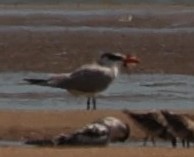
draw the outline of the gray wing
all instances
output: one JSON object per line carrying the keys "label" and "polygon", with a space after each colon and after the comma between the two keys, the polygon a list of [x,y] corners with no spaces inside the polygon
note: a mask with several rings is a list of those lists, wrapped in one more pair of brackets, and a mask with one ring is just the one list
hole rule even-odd
{"label": "gray wing", "polygon": [[108,86],[112,81],[114,77],[112,76],[111,71],[110,69],[98,66],[86,66],[77,70],[71,74],[68,80],[67,82],[66,80],[66,87],[67,89],[76,90],[84,92],[98,92],[103,90],[107,88]]}
{"label": "gray wing", "polygon": [[[46,81],[46,86],[56,87],[65,89],[70,90],[74,90],[82,92],[99,92],[107,88],[114,78],[114,76],[109,68],[105,68],[100,66],[95,65],[86,65],[88,66],[84,66],[71,73],[65,74],[58,74],[51,77],[48,80],[44,80],[44,82]],[[37,84],[37,79],[36,82],[33,84]],[[40,82],[38,79],[38,83]]]}

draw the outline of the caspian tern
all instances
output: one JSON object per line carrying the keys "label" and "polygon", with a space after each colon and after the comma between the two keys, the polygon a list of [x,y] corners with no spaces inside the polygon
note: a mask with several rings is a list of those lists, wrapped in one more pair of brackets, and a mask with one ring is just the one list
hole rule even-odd
{"label": "caspian tern", "polygon": [[87,97],[87,110],[89,110],[91,101],[92,101],[94,111],[96,108],[96,94],[105,90],[112,82],[117,76],[119,71],[119,66],[122,65],[126,67],[131,64],[135,64],[139,63],[139,60],[135,56],[120,54],[122,53],[106,53],[102,54],[97,62],[93,64],[84,65],[79,68],[76,70],[70,73],[61,74],[57,74],[48,78],[49,79],[43,79],[25,78],[24,80],[31,84],[43,86],[47,86],[65,89],[72,94],[77,95],[83,95]]}

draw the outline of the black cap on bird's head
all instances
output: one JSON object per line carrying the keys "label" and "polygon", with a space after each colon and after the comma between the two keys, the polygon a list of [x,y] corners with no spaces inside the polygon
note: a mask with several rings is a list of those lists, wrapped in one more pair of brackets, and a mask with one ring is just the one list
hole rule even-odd
{"label": "black cap on bird's head", "polygon": [[122,62],[123,64],[123,66],[127,67],[128,64],[137,64],[139,63],[139,59],[135,56],[122,54],[120,53],[104,53],[103,55],[102,53],[100,60],[108,60],[114,62]]}
{"label": "black cap on bird's head", "polygon": [[125,55],[118,53],[105,53],[101,55],[101,59],[105,58],[113,61],[122,61],[125,57]]}

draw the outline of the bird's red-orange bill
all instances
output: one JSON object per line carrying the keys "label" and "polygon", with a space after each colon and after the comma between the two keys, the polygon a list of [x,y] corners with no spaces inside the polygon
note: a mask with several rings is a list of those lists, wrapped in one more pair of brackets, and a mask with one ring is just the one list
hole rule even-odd
{"label": "bird's red-orange bill", "polygon": [[140,63],[140,61],[138,57],[130,55],[127,55],[125,60],[124,61],[124,65],[125,67],[129,67],[130,68],[135,66]]}

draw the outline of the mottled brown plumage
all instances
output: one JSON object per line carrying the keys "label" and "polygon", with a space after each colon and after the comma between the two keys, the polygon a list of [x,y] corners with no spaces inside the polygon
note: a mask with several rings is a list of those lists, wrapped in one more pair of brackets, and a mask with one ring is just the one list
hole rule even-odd
{"label": "mottled brown plumage", "polygon": [[187,116],[185,116],[185,115],[172,112],[166,110],[162,110],[161,112],[166,119],[168,123],[168,126],[171,130],[175,136],[182,140],[183,147],[185,147],[185,141],[187,147],[190,147],[190,142],[194,140],[194,121]]}
{"label": "mottled brown plumage", "polygon": [[128,116],[133,119],[138,126],[144,131],[146,135],[144,140],[144,144],[145,146],[147,142],[150,138],[154,146],[156,144],[155,142],[155,138],[161,138],[159,139],[169,140],[172,142],[172,146],[175,147],[176,145],[176,140],[175,136],[171,133],[166,124],[166,123],[165,119],[162,118],[159,112],[154,111],[150,112],[138,113],[127,110],[122,111]]}

